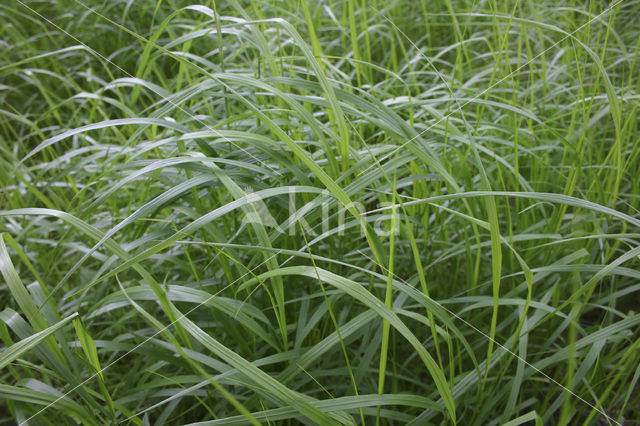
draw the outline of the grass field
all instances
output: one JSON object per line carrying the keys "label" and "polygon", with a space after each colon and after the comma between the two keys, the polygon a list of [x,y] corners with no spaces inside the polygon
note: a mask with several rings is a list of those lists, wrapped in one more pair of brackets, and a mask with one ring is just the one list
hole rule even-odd
{"label": "grass field", "polygon": [[0,424],[63,425],[284,424],[449,425],[640,424],[640,1],[351,0],[163,1],[6,0],[0,10]]}

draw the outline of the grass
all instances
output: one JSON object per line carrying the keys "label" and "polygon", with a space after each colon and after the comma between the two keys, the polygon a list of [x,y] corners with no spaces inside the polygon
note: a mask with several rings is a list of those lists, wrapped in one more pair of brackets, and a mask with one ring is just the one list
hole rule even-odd
{"label": "grass", "polygon": [[0,424],[412,424],[518,425],[523,424],[632,424],[640,422],[640,210],[640,125],[640,26],[638,1],[595,2],[395,1],[322,0],[316,1],[109,2],[12,0],[0,6],[0,258]]}

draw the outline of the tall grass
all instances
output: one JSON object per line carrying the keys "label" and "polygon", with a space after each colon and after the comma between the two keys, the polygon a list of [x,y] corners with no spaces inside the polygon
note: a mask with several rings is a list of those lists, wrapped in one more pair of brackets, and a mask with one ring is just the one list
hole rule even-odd
{"label": "tall grass", "polygon": [[26,424],[472,424],[632,424],[640,421],[640,271],[640,134],[639,115],[640,2],[631,0],[607,2],[381,1],[338,0],[300,1],[112,1],[108,2],[11,0],[0,5],[0,210],[0,321],[0,422]]}

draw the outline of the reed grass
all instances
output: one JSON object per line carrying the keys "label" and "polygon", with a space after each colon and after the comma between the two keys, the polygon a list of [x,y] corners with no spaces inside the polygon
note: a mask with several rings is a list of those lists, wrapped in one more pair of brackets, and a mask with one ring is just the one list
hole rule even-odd
{"label": "reed grass", "polygon": [[610,2],[380,1],[159,1],[11,0],[0,7],[0,137],[0,424],[199,424],[344,424],[409,425],[633,424],[640,421],[640,244],[640,136],[639,115],[640,2],[632,0]]}

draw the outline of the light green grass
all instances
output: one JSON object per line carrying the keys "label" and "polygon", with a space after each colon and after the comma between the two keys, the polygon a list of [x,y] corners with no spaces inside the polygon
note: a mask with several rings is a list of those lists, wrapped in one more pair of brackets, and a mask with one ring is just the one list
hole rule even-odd
{"label": "light green grass", "polygon": [[638,1],[592,2],[399,1],[326,0],[312,1],[110,2],[8,0],[0,6],[0,273],[0,424],[352,424],[411,425],[630,424],[640,421],[640,125],[640,30]]}

